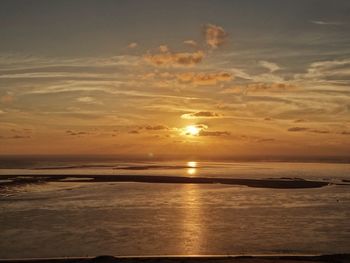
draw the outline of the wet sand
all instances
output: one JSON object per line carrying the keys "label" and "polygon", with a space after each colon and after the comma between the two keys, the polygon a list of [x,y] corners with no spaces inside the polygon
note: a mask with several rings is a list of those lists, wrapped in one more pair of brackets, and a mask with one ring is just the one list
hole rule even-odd
{"label": "wet sand", "polygon": [[329,185],[329,182],[307,180],[296,178],[280,178],[274,179],[270,178],[266,179],[244,179],[228,178],[206,177],[191,177],[169,176],[132,175],[57,175],[53,175],[48,175],[2,175],[1,178],[3,181],[0,185],[0,187],[6,187],[27,184],[51,182],[84,182],[88,183],[93,182],[127,182],[150,183],[183,184],[214,184],[237,185],[259,188],[297,189],[302,188],[320,188]]}
{"label": "wet sand", "polygon": [[308,256],[235,256],[231,257],[229,256],[214,256],[176,257],[178,256],[170,257],[123,257],[101,256],[93,258],[69,258],[47,259],[34,259],[12,260],[0,260],[0,263],[164,263],[235,263],[312,263],[350,263],[350,254],[338,254],[336,255]]}

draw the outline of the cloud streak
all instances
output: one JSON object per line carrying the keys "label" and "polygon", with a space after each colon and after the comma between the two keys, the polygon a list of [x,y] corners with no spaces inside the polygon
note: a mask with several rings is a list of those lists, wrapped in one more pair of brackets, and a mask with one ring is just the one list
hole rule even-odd
{"label": "cloud streak", "polygon": [[206,118],[217,118],[223,116],[220,114],[215,112],[207,111],[198,111],[200,112],[188,113],[181,115],[181,118],[186,119]]}

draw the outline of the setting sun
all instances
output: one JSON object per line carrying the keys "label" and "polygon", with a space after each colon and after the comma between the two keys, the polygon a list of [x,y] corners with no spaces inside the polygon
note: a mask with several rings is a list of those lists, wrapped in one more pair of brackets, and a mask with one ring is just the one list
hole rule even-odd
{"label": "setting sun", "polygon": [[197,136],[199,134],[200,130],[200,128],[199,128],[194,125],[190,125],[186,127],[185,130],[185,134],[188,135]]}

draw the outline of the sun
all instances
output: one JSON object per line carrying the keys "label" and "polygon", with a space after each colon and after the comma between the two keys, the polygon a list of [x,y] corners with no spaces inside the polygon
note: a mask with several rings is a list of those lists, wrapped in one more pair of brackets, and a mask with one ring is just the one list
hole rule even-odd
{"label": "sun", "polygon": [[188,125],[190,126],[186,126],[185,129],[185,133],[186,135],[190,135],[195,136],[199,134],[200,130],[200,128],[199,128],[194,125]]}

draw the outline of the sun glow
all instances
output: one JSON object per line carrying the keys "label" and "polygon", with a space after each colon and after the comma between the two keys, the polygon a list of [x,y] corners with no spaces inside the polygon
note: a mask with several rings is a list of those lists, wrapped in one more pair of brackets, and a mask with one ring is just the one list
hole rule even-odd
{"label": "sun glow", "polygon": [[197,171],[196,167],[197,169],[197,162],[193,161],[191,161],[187,162],[187,164],[188,169],[187,170],[187,174],[192,175],[196,174]]}
{"label": "sun glow", "polygon": [[200,130],[200,128],[199,128],[194,125],[188,125],[190,126],[185,127],[185,133],[186,135],[190,135],[195,136],[199,134]]}
{"label": "sun glow", "polygon": [[196,174],[196,168],[189,168],[188,170],[187,168],[187,173],[190,175],[192,175]]}
{"label": "sun glow", "polygon": [[187,161],[187,166],[192,168],[196,168],[197,166],[197,162],[193,161],[189,161],[188,163]]}

